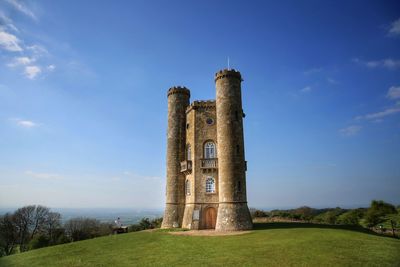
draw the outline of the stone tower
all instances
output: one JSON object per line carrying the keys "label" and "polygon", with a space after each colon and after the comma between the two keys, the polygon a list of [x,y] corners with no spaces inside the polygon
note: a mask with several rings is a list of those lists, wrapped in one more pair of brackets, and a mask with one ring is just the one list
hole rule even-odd
{"label": "stone tower", "polygon": [[223,231],[252,229],[252,222],[247,205],[246,188],[246,163],[244,155],[243,122],[243,115],[241,96],[241,74],[237,71],[229,69],[220,71],[215,75],[216,91],[216,100],[200,101],[194,101],[189,105],[190,91],[182,87],[174,87],[168,90],[168,128],[167,151],[167,173],[166,206],[162,228],[180,227],[192,229],[214,229]]}
{"label": "stone tower", "polygon": [[186,109],[189,104],[190,92],[189,90],[183,87],[173,87],[168,90],[168,119],[167,142],[167,172],[166,195],[166,206],[162,224],[163,228],[181,227],[182,218],[184,210],[185,200],[184,188],[185,184],[185,177],[183,173],[181,173],[180,164],[185,158],[186,134],[185,128],[186,126]]}
{"label": "stone tower", "polygon": [[216,230],[243,230],[252,228],[252,221],[247,204],[246,187],[246,163],[244,153],[243,120],[244,115],[242,107],[241,90],[241,84],[242,80],[240,72],[233,70],[223,70],[216,73],[215,77],[216,89],[217,131],[217,145],[219,153],[218,157],[219,165],[219,203],[216,226]]}

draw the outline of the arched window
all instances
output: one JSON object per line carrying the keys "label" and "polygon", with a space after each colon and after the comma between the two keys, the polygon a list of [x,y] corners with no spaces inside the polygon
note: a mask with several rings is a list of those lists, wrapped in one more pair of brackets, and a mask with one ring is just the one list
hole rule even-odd
{"label": "arched window", "polygon": [[191,147],[189,143],[187,146],[187,154],[186,157],[187,155],[187,160],[191,160]]}
{"label": "arched window", "polygon": [[212,177],[207,177],[206,182],[206,193],[214,193],[215,191],[215,179]]}
{"label": "arched window", "polygon": [[215,142],[209,141],[205,143],[204,148],[204,158],[209,159],[216,158],[216,147],[214,143]]}
{"label": "arched window", "polygon": [[190,180],[186,180],[185,187],[185,189],[186,195],[190,195],[191,194],[190,185]]}

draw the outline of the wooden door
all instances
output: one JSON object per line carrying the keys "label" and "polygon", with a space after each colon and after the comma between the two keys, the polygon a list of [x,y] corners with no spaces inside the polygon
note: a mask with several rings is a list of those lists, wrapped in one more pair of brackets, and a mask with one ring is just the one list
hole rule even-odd
{"label": "wooden door", "polygon": [[215,208],[210,207],[206,209],[205,214],[205,229],[215,229],[216,221],[216,212]]}

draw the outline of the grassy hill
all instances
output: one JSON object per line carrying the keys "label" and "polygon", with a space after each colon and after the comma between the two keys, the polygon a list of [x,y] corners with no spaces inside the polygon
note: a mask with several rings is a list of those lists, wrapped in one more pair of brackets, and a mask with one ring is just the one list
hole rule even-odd
{"label": "grassy hill", "polygon": [[376,235],[355,229],[342,229],[338,227],[297,223],[270,223],[266,224],[256,224],[253,232],[247,234],[231,236],[186,236],[172,235],[165,231],[159,230],[151,232],[145,231],[104,237],[35,250],[6,257],[0,258],[0,266],[128,266],[149,266],[208,265],[261,266],[287,266],[291,265],[322,266],[400,266],[400,240]]}

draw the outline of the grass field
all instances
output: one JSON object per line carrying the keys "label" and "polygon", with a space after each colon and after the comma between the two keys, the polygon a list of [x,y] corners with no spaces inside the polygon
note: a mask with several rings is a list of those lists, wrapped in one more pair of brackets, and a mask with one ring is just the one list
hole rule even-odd
{"label": "grass field", "polygon": [[400,240],[376,235],[356,229],[344,229],[336,227],[296,223],[269,223],[255,225],[255,230],[247,234],[231,236],[184,236],[172,235],[165,231],[159,230],[151,232],[145,231],[104,237],[62,245],[35,250],[6,257],[0,258],[0,266],[129,266],[177,266],[181,265],[202,266],[295,266],[400,266]]}

